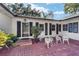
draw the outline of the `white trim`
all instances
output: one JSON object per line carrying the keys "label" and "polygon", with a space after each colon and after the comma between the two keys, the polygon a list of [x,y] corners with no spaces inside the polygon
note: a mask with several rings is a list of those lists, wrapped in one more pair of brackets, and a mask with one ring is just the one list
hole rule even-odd
{"label": "white trim", "polygon": [[25,39],[29,38],[27,39],[33,39],[33,36],[29,36],[27,37],[17,37],[20,39],[27,38]]}

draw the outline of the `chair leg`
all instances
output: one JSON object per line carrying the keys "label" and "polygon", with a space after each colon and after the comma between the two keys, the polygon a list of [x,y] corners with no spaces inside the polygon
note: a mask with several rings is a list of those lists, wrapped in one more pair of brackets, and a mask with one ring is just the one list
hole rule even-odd
{"label": "chair leg", "polygon": [[47,48],[49,48],[49,44],[47,44]]}
{"label": "chair leg", "polygon": [[[66,41],[69,46],[69,40],[66,40]],[[63,41],[63,45],[65,43],[64,39]]]}
{"label": "chair leg", "polygon": [[58,44],[58,40],[57,39],[56,44]]}
{"label": "chair leg", "polygon": [[60,39],[60,44],[62,42]]}
{"label": "chair leg", "polygon": [[64,45],[64,41],[63,39],[63,43]]}
{"label": "chair leg", "polygon": [[68,46],[69,44],[69,40],[67,40]]}

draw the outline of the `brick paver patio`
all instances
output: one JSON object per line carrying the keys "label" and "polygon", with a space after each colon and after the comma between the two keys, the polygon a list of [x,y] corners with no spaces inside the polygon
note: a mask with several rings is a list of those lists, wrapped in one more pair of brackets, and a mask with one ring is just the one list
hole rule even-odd
{"label": "brick paver patio", "polygon": [[[22,46],[18,46],[14,47],[8,49],[6,48],[2,50],[0,50],[0,56],[79,56],[79,45],[77,45],[70,43],[70,45],[60,43],[58,44],[52,44],[52,45],[48,50],[45,46],[45,43],[44,42],[40,43],[41,42],[30,45],[22,45],[22,43],[26,42],[25,41],[21,41],[21,45]],[[18,41],[18,43],[19,43],[19,42]]]}

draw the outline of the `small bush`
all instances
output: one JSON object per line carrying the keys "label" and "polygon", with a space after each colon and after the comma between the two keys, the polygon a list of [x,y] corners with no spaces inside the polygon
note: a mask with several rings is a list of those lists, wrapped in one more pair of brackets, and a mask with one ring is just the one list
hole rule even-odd
{"label": "small bush", "polygon": [[7,35],[3,32],[0,32],[0,46],[3,46],[7,43],[5,43],[8,39]]}
{"label": "small bush", "polygon": [[1,47],[6,46],[4,45],[10,46],[15,42],[17,41],[17,37],[12,34],[7,34],[3,32],[0,32],[0,45]]}
{"label": "small bush", "polygon": [[40,35],[40,28],[35,26],[34,25],[31,29],[32,33],[35,39],[36,37],[37,39],[38,35]]}
{"label": "small bush", "polygon": [[17,37],[12,34],[9,34],[8,37],[8,39],[6,43],[7,46],[13,46],[11,45],[17,41]]}

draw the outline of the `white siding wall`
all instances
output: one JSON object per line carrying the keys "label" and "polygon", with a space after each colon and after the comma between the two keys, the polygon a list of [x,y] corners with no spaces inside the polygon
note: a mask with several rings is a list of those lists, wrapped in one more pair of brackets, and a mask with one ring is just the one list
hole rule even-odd
{"label": "white siding wall", "polygon": [[[48,28],[49,28],[49,23],[55,24],[56,25],[56,23],[58,23],[58,21],[39,20],[39,19],[28,19],[28,18],[26,18],[27,21],[26,22],[33,22],[33,26],[35,25],[36,22],[39,22],[39,24],[45,24],[45,23],[48,23]],[[21,21],[21,22],[24,22],[24,20],[25,18],[19,18],[17,17],[12,19],[12,32],[13,32],[13,34],[17,35],[17,21]],[[52,36],[55,36],[56,35],[56,30],[55,31],[52,31]],[[44,31],[43,34],[45,34],[45,25],[44,25]],[[48,34],[49,34],[49,29],[48,29]],[[56,26],[55,26],[56,27]],[[55,28],[56,29],[56,28]]]}
{"label": "white siding wall", "polygon": [[8,33],[12,33],[12,27],[11,29],[12,25],[12,21],[11,18],[6,15],[5,14],[0,12],[0,28],[4,29],[4,31],[6,31]]}
{"label": "white siding wall", "polygon": [[[62,28],[63,24],[66,24],[74,22],[78,22],[78,33],[71,33],[67,31],[68,33],[69,38],[77,40],[79,40],[79,18],[74,18],[71,20],[67,20],[59,22],[60,21],[54,21],[42,20],[34,19],[30,19],[26,18],[27,20],[27,22],[33,22],[33,24],[34,26],[36,22],[40,22],[38,23],[41,24],[49,23],[47,24],[51,23],[55,25],[55,31],[52,31],[52,36],[56,36],[56,23],[61,24],[61,32],[58,33],[61,34],[63,33],[64,35],[65,31],[63,31],[63,26]],[[11,20],[12,19],[7,16],[1,13],[0,14],[0,24],[4,29],[5,27],[6,32],[11,33],[11,32],[16,35],[17,35],[17,21],[22,21],[23,23],[25,18],[17,18],[19,17],[14,18]],[[45,33],[46,32],[42,33],[45,34]],[[49,29],[49,26],[48,27]],[[44,30],[45,30],[45,29],[44,28]],[[49,31],[48,32],[49,34]]]}
{"label": "white siding wall", "polygon": [[[77,40],[79,40],[79,16],[78,18],[74,18],[70,20],[71,19],[63,21],[60,23],[65,24],[76,22],[78,22],[78,33],[72,33],[67,31],[65,32],[66,31],[62,31],[63,35],[64,33],[68,32],[68,34],[69,38]],[[63,29],[63,28],[62,27],[62,29]]]}

